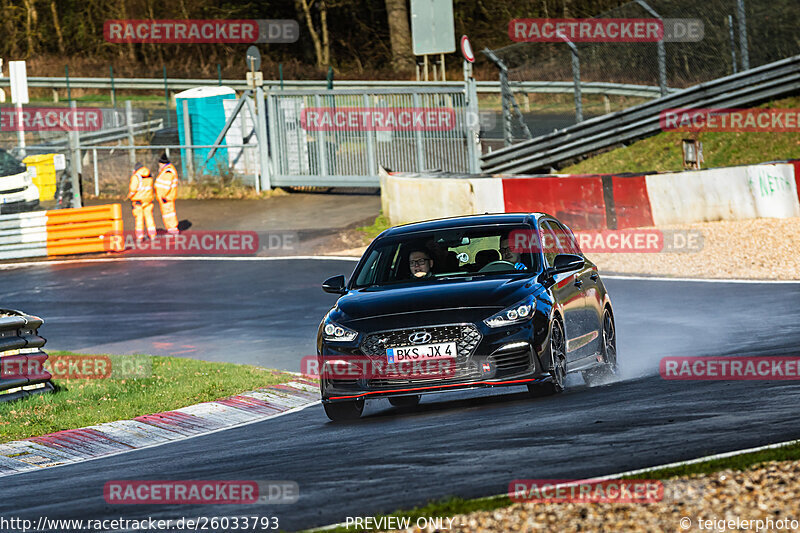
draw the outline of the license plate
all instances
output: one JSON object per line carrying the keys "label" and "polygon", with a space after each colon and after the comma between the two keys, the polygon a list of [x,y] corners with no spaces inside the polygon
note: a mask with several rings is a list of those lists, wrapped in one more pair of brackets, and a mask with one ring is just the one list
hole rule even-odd
{"label": "license plate", "polygon": [[444,343],[424,344],[420,345],[389,348],[386,351],[388,363],[394,363],[411,362],[455,358],[457,354],[455,341]]}

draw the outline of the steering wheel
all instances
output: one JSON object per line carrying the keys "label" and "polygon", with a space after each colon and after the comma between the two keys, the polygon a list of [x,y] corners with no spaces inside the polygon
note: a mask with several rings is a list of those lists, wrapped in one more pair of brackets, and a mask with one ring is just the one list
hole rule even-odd
{"label": "steering wheel", "polygon": [[509,270],[508,269],[509,266],[514,271],[514,264],[510,262],[502,260],[498,260],[489,263],[480,269],[478,272],[493,272]]}

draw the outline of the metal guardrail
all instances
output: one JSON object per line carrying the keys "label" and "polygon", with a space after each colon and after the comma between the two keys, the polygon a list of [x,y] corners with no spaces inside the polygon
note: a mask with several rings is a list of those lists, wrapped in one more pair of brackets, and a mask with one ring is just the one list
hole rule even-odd
{"label": "metal guardrail", "polygon": [[38,329],[44,323],[41,318],[14,310],[0,309],[0,402],[14,400],[26,396],[43,392],[50,392],[55,389],[50,381],[52,376],[44,369],[44,363],[48,357],[42,348],[47,340],[38,335]]}
{"label": "metal guardrail", "polygon": [[[164,123],[163,119],[156,119],[150,121],[135,123],[129,128],[125,126],[93,132],[79,132],[79,142],[87,142],[99,144],[127,139],[130,134],[136,136],[157,131],[163,128]],[[69,145],[69,140],[67,136],[63,138],[55,141],[49,141],[26,147],[26,151],[40,151],[41,149],[54,150],[66,150]]]}
{"label": "metal guardrail", "polygon": [[[617,96],[656,98],[661,95],[659,87],[643,85],[600,82],[581,82],[581,91],[586,94],[601,94]],[[352,89],[388,89],[429,87],[434,89],[463,87],[464,82],[371,81],[343,80],[335,82],[335,88]],[[529,93],[572,93],[575,87],[571,81],[511,81],[512,90]],[[248,88],[245,80],[181,79],[173,78],[166,80],[166,85],[169,90],[183,90],[196,87],[224,85],[237,90],[244,90]],[[113,90],[164,90],[165,82],[164,78],[113,78]],[[69,88],[112,90],[111,78],[69,77]],[[64,77],[28,77],[28,87],[67,89],[67,79]],[[283,89],[327,89],[327,80],[296,80],[283,82]],[[479,93],[500,93],[500,84],[496,81],[476,81],[476,88]],[[265,88],[271,91],[281,91],[281,82],[277,80],[265,80]],[[0,77],[0,87],[10,86],[10,77]]]}
{"label": "metal guardrail", "polygon": [[590,119],[561,130],[486,154],[482,158],[482,171],[490,173],[524,173],[547,172],[579,157],[625,144],[661,132],[660,113],[665,110],[679,108],[727,108],[753,105],[779,97],[800,93],[800,55],[789,58],[691,87],[652,101],[617,112]]}

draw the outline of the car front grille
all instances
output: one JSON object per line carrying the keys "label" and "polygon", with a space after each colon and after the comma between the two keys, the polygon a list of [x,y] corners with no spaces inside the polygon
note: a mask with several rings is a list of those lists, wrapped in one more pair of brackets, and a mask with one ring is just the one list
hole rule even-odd
{"label": "car front grille", "polygon": [[[420,332],[426,332],[431,334],[431,339],[425,344],[434,343],[455,342],[457,351],[455,373],[452,378],[458,380],[480,377],[480,372],[477,365],[470,360],[482,338],[481,334],[474,324],[450,324],[452,325],[428,326],[376,332],[368,335],[361,344],[361,351],[370,358],[386,358],[386,349],[413,345],[409,339],[410,335]],[[414,384],[437,383],[449,381],[449,379],[428,379],[420,376],[409,379],[393,379],[380,378],[370,380],[370,386],[378,388]]]}

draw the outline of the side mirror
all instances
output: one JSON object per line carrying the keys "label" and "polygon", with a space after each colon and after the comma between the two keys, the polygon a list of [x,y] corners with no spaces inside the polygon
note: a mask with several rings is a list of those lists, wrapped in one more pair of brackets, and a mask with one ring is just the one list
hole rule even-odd
{"label": "side mirror", "polygon": [[558,254],[554,260],[554,266],[548,269],[550,275],[579,270],[584,266],[585,262],[582,256],[571,254]]}
{"label": "side mirror", "polygon": [[337,275],[326,280],[322,285],[322,290],[329,293],[340,294],[346,294],[345,281],[345,275]]}

